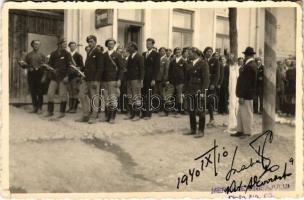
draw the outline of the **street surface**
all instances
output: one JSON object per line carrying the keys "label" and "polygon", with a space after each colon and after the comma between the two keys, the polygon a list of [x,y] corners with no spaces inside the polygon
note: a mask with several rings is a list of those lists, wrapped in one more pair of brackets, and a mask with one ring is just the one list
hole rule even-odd
{"label": "street surface", "polygon": [[[127,192],[188,191],[210,191],[215,187],[228,187],[234,178],[238,183],[242,180],[246,184],[251,176],[262,174],[262,167],[258,164],[238,174],[233,175],[229,182],[225,180],[226,175],[230,168],[232,159],[236,146],[238,146],[234,167],[240,169],[243,164],[249,165],[251,156],[255,161],[259,156],[249,147],[249,143],[259,135],[256,135],[242,139],[232,137],[224,131],[223,123],[227,123],[228,115],[215,115],[218,126],[205,128],[205,137],[197,139],[182,134],[188,131],[188,115],[177,118],[173,116],[161,117],[155,114],[150,121],[142,120],[135,122],[124,120],[125,115],[119,114],[115,125],[104,123],[93,124],[77,123],[73,121],[80,116],[80,111],[76,114],[67,114],[65,118],[58,121],[50,121],[36,114],[30,114],[23,108],[18,108],[10,106],[10,183],[11,191],[16,193],[71,192]],[[287,172],[293,174],[282,181],[277,181],[269,185],[269,190],[271,185],[273,190],[278,189],[292,190],[294,186],[294,166],[289,161],[295,154],[294,140],[295,136],[295,128],[289,125],[277,123],[272,143],[266,142],[265,155],[271,159],[271,165],[277,164],[281,167],[277,172],[265,174],[264,180],[275,175],[282,176],[284,169],[284,163],[287,162]],[[222,156],[216,166],[218,175],[214,176],[214,164],[209,164],[191,183],[191,177],[188,178],[188,185],[180,184],[180,189],[176,189],[178,177],[182,178],[184,174],[189,174],[189,169],[201,169],[201,160],[193,160],[213,147],[215,139],[218,146],[217,153],[223,154],[225,149],[228,154],[227,158]],[[257,133],[261,128],[261,115],[255,115],[255,125]],[[211,161],[215,155],[211,154]]]}

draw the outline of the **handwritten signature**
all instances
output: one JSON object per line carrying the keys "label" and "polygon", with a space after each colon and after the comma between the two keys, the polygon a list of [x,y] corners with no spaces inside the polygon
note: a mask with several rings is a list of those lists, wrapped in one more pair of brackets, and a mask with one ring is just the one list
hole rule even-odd
{"label": "handwritten signature", "polygon": [[[283,171],[279,174],[278,172],[280,168],[280,166],[276,164],[273,164],[271,158],[266,156],[265,152],[267,145],[273,142],[273,132],[269,130],[259,136],[249,143],[250,148],[253,150],[258,157],[254,159],[255,158],[250,158],[248,164],[243,164],[239,167],[235,167],[235,163],[236,157],[238,150],[238,146],[235,147],[230,166],[229,170],[226,174],[225,179],[228,183],[231,179],[229,186],[225,187],[224,192],[228,194],[234,192],[243,191],[245,187],[245,193],[249,190],[260,187],[279,180],[284,180],[293,174],[287,171],[287,164],[291,163],[292,166],[295,160],[291,157],[288,162],[285,162]],[[187,185],[192,182],[197,178],[203,173],[205,169],[211,166],[213,169],[214,176],[218,176],[220,172],[218,171],[217,164],[221,162],[223,158],[227,160],[230,154],[224,147],[222,151],[219,150],[219,146],[217,144],[215,139],[213,145],[213,146],[203,154],[199,156],[194,159],[196,162],[197,160],[201,161],[201,167],[189,169],[187,173],[182,176],[177,178],[177,189],[180,189],[181,185]],[[254,166],[262,166],[262,172],[261,174],[250,177],[248,182],[242,181],[238,182],[232,178],[235,175],[244,172]],[[264,179],[263,178],[267,174],[271,174],[276,172],[277,173],[270,178]]]}

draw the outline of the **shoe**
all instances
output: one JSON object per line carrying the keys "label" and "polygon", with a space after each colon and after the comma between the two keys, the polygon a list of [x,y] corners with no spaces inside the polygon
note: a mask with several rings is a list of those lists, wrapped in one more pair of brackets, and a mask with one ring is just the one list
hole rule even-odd
{"label": "shoe", "polygon": [[139,116],[135,116],[130,120],[135,121],[139,121],[140,119],[140,117]]}
{"label": "shoe", "polygon": [[185,135],[195,135],[196,133],[196,131],[194,130],[190,130],[192,131],[182,134]]}
{"label": "shoe", "polygon": [[57,117],[58,119],[61,118],[65,117],[65,113],[61,112],[60,113]]}
{"label": "shoe", "polygon": [[53,113],[48,112],[43,116],[46,117],[50,117],[54,115]]}
{"label": "shoe", "polygon": [[142,118],[145,120],[150,120],[152,118],[150,117],[146,116]]}
{"label": "shoe", "polygon": [[230,134],[230,136],[235,137],[239,137],[244,135],[244,133],[242,132],[237,132],[234,134]]}
{"label": "shoe", "polygon": [[37,113],[38,109],[36,108],[32,109],[34,110],[29,111],[29,113]]}
{"label": "shoe", "polygon": [[207,124],[207,126],[215,126],[215,121],[214,120],[210,120]]}
{"label": "shoe", "polygon": [[42,109],[38,109],[37,114],[40,115],[43,113]]}
{"label": "shoe", "polygon": [[88,122],[89,121],[89,117],[82,117],[79,119],[75,120],[75,122]]}
{"label": "shoe", "polygon": [[109,122],[111,124],[115,124],[115,120],[114,119],[110,119]]}
{"label": "shoe", "polygon": [[204,132],[200,131],[198,133],[194,135],[194,138],[199,138],[204,136]]}
{"label": "shoe", "polygon": [[93,124],[97,123],[98,119],[97,121],[97,118],[91,118],[88,120],[88,124]]}

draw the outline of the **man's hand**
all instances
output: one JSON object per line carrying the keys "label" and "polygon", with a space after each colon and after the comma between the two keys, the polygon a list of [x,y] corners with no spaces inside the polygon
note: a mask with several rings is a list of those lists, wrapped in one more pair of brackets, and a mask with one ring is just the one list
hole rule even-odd
{"label": "man's hand", "polygon": [[118,80],[117,83],[117,87],[120,88],[121,84],[121,80]]}
{"label": "man's hand", "polygon": [[221,87],[221,85],[216,86],[218,87],[219,90]]}
{"label": "man's hand", "polygon": [[152,80],[151,82],[151,86],[154,86],[155,84],[155,80]]}
{"label": "man's hand", "polygon": [[67,75],[66,77],[63,77],[65,78],[61,81],[65,84],[67,84],[69,82],[68,77]]}
{"label": "man's hand", "polygon": [[239,104],[242,105],[243,105],[245,100],[243,99],[245,98],[239,98]]}
{"label": "man's hand", "polygon": [[214,88],[214,85],[210,85],[209,89],[212,90],[214,90],[215,86]]}

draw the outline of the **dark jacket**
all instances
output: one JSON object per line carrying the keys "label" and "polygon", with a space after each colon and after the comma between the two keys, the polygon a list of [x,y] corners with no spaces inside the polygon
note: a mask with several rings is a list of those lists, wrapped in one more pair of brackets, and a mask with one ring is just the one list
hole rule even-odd
{"label": "dark jacket", "polygon": [[209,73],[210,85],[212,85],[217,86],[220,78],[220,64],[218,59],[216,58],[210,58],[208,62],[209,68]]}
{"label": "dark jacket", "polygon": [[161,58],[160,62],[160,66],[157,76],[156,81],[162,82],[163,81],[167,80],[168,78],[168,72],[169,68],[170,60],[167,56],[163,56],[165,57]]}
{"label": "dark jacket", "polygon": [[53,72],[50,78],[53,80],[61,81],[64,78],[69,75],[72,71],[70,65],[73,64],[71,53],[64,49],[60,50],[58,50],[58,49],[51,53],[49,61],[49,65],[56,70],[54,74]]}
{"label": "dark jacket", "polygon": [[[104,55],[104,69],[102,81],[113,81],[122,80],[123,72],[123,63],[121,55],[114,51],[114,52],[109,56],[108,52],[105,52]],[[111,55],[112,61],[110,58]]]}
{"label": "dark jacket", "polygon": [[185,90],[187,94],[195,94],[199,91],[201,91],[201,93],[204,93],[205,89],[208,89],[210,83],[209,74],[209,67],[206,61],[202,59],[201,58],[193,67],[193,64],[189,65],[189,68],[186,73],[185,82]]}
{"label": "dark jacket", "polygon": [[[81,54],[77,52],[75,52],[72,56],[73,59],[75,63],[77,68],[79,68],[82,72],[84,69],[84,67],[83,58]],[[69,76],[69,79],[72,79],[76,77],[80,76],[78,72],[77,71],[73,71]]]}
{"label": "dark jacket", "polygon": [[264,71],[264,67],[262,64],[261,66],[257,68],[257,94],[263,94],[263,87]]}
{"label": "dark jacket", "polygon": [[127,73],[126,71],[127,80],[143,80],[144,78],[145,73],[144,64],[144,60],[143,56],[142,56],[138,53],[136,53],[133,59],[132,57],[132,53],[129,57],[127,63]]}
{"label": "dark jacket", "polygon": [[97,48],[93,48],[88,54],[85,62],[84,73],[86,77],[85,80],[88,81],[101,81],[103,73],[104,67],[104,60],[102,52]]}
{"label": "dark jacket", "polygon": [[221,87],[228,87],[229,85],[230,68],[229,65],[225,65],[224,67],[223,65],[223,76],[222,80]]}
{"label": "dark jacket", "polygon": [[168,80],[171,84],[175,85],[184,84],[185,80],[186,71],[187,65],[186,61],[184,59],[180,59],[177,64],[176,59],[175,59],[171,61],[169,65]]}
{"label": "dark jacket", "polygon": [[236,91],[236,96],[239,98],[243,98],[246,100],[252,100],[256,93],[256,89],[257,65],[255,61],[253,60],[251,61],[240,68],[239,72],[239,76],[237,80]]}
{"label": "dark jacket", "polygon": [[219,80],[217,84],[218,85],[222,85],[224,78],[224,66],[221,62],[220,65],[220,75]]}
{"label": "dark jacket", "polygon": [[157,52],[153,50],[152,50],[148,56],[146,57],[147,52],[144,52],[143,55],[144,59],[145,73],[144,80],[150,82],[148,81],[156,80],[157,76],[160,66],[160,54]]}

